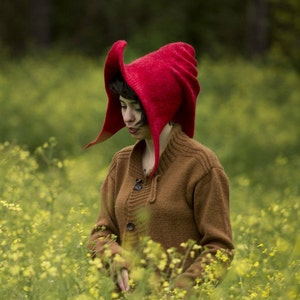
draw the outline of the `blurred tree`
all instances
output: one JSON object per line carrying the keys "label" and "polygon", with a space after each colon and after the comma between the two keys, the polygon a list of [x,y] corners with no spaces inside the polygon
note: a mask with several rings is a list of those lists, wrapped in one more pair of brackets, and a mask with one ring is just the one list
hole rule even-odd
{"label": "blurred tree", "polygon": [[0,47],[7,48],[9,52],[15,55],[23,54],[26,49],[26,45],[29,37],[29,28],[28,24],[29,14],[30,0],[0,0]]}
{"label": "blurred tree", "polygon": [[38,47],[49,47],[51,42],[51,20],[52,4],[52,0],[31,0],[31,6],[30,25],[30,29],[34,45]]}
{"label": "blurred tree", "polygon": [[283,58],[287,61],[286,62],[291,64],[300,72],[300,4],[300,0],[269,0],[271,7],[271,14],[270,19],[272,25],[270,29],[271,29],[271,37],[270,50],[273,55]]}
{"label": "blurred tree", "polygon": [[264,55],[267,50],[269,40],[268,29],[268,5],[267,0],[248,0],[246,9],[247,11],[247,17],[246,36],[245,34],[246,40],[246,53],[248,57],[253,58]]}
{"label": "blurred tree", "polygon": [[216,58],[222,56],[238,54],[243,55],[245,34],[244,30],[245,26],[245,4],[243,1],[235,0],[223,0],[222,2],[217,0],[211,0],[209,1],[189,1],[188,5],[187,16],[188,21],[187,34],[189,37],[191,42],[202,52],[210,55]]}
{"label": "blurred tree", "polygon": [[54,45],[68,51],[79,51],[91,55],[101,55],[116,39],[127,39],[137,51],[145,52],[171,41],[180,40],[192,43],[200,55],[206,54],[214,58],[231,55],[245,56],[249,58],[261,57],[270,52],[289,61],[300,70],[299,42],[300,22],[300,0],[222,0],[199,1],[191,0],[130,0],[126,1],[120,0],[63,0],[0,0],[0,48],[7,48],[13,55],[25,53],[29,46],[48,47]]}

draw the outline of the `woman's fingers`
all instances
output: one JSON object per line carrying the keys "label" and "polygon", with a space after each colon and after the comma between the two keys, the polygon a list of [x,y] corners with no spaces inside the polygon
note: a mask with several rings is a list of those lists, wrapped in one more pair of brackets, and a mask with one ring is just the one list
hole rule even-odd
{"label": "woman's fingers", "polygon": [[129,279],[128,270],[126,269],[122,269],[119,273],[118,271],[117,280],[118,284],[121,290],[126,292],[129,291],[130,288],[129,283]]}

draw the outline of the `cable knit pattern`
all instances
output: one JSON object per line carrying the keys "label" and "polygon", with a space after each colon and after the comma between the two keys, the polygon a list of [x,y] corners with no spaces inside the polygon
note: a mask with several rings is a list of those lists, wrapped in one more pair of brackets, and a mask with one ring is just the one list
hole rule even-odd
{"label": "cable knit pattern", "polygon": [[[184,276],[194,278],[202,275],[201,263],[207,253],[215,254],[218,249],[232,250],[233,246],[229,213],[229,186],[227,177],[216,155],[209,149],[183,133],[179,125],[174,125],[167,147],[160,157],[159,165],[153,177],[144,176],[142,169],[142,152],[145,145],[143,141],[123,149],[116,154],[112,161],[108,176],[102,186],[99,217],[91,236],[90,249],[96,255],[101,255],[104,246],[108,241],[113,253],[120,253],[123,248],[130,249],[136,246],[140,236],[149,236],[165,248],[176,247],[180,252],[180,244],[190,239],[194,240],[200,245],[206,248],[194,261],[188,261],[185,267]],[[117,240],[113,241],[109,238],[111,234],[117,235]]]}

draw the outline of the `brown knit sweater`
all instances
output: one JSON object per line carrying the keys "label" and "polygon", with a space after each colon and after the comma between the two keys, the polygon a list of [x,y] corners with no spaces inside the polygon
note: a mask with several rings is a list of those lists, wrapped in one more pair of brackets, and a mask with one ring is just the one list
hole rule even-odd
{"label": "brown knit sweater", "polygon": [[[222,166],[214,153],[206,147],[184,134],[179,125],[175,125],[173,129],[167,146],[160,159],[159,166],[152,180],[143,174],[142,163],[142,150],[145,145],[143,141],[123,149],[114,156],[106,179],[102,186],[100,205],[100,212],[95,226],[91,234],[89,247],[94,256],[102,256],[108,244],[113,255],[134,246],[141,236],[147,236],[159,243],[166,249],[174,247],[181,251],[180,244],[190,239],[207,249],[185,265],[184,272],[179,277],[176,286],[185,287],[181,282],[190,279],[201,278],[202,269],[201,264],[208,253],[215,254],[218,249],[233,250],[233,245],[230,221],[229,200],[229,186],[227,177]],[[116,240],[111,239],[112,235],[116,236]]]}

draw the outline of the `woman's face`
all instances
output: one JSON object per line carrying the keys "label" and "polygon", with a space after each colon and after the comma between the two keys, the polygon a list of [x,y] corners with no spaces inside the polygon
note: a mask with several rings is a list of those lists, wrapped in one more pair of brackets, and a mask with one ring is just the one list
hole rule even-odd
{"label": "woman's face", "polygon": [[143,120],[143,109],[140,104],[137,100],[127,99],[121,96],[119,97],[121,108],[121,109],[123,120],[129,132],[132,136],[134,138],[137,140],[147,139],[151,139],[152,137],[150,129],[148,124],[144,124]]}

